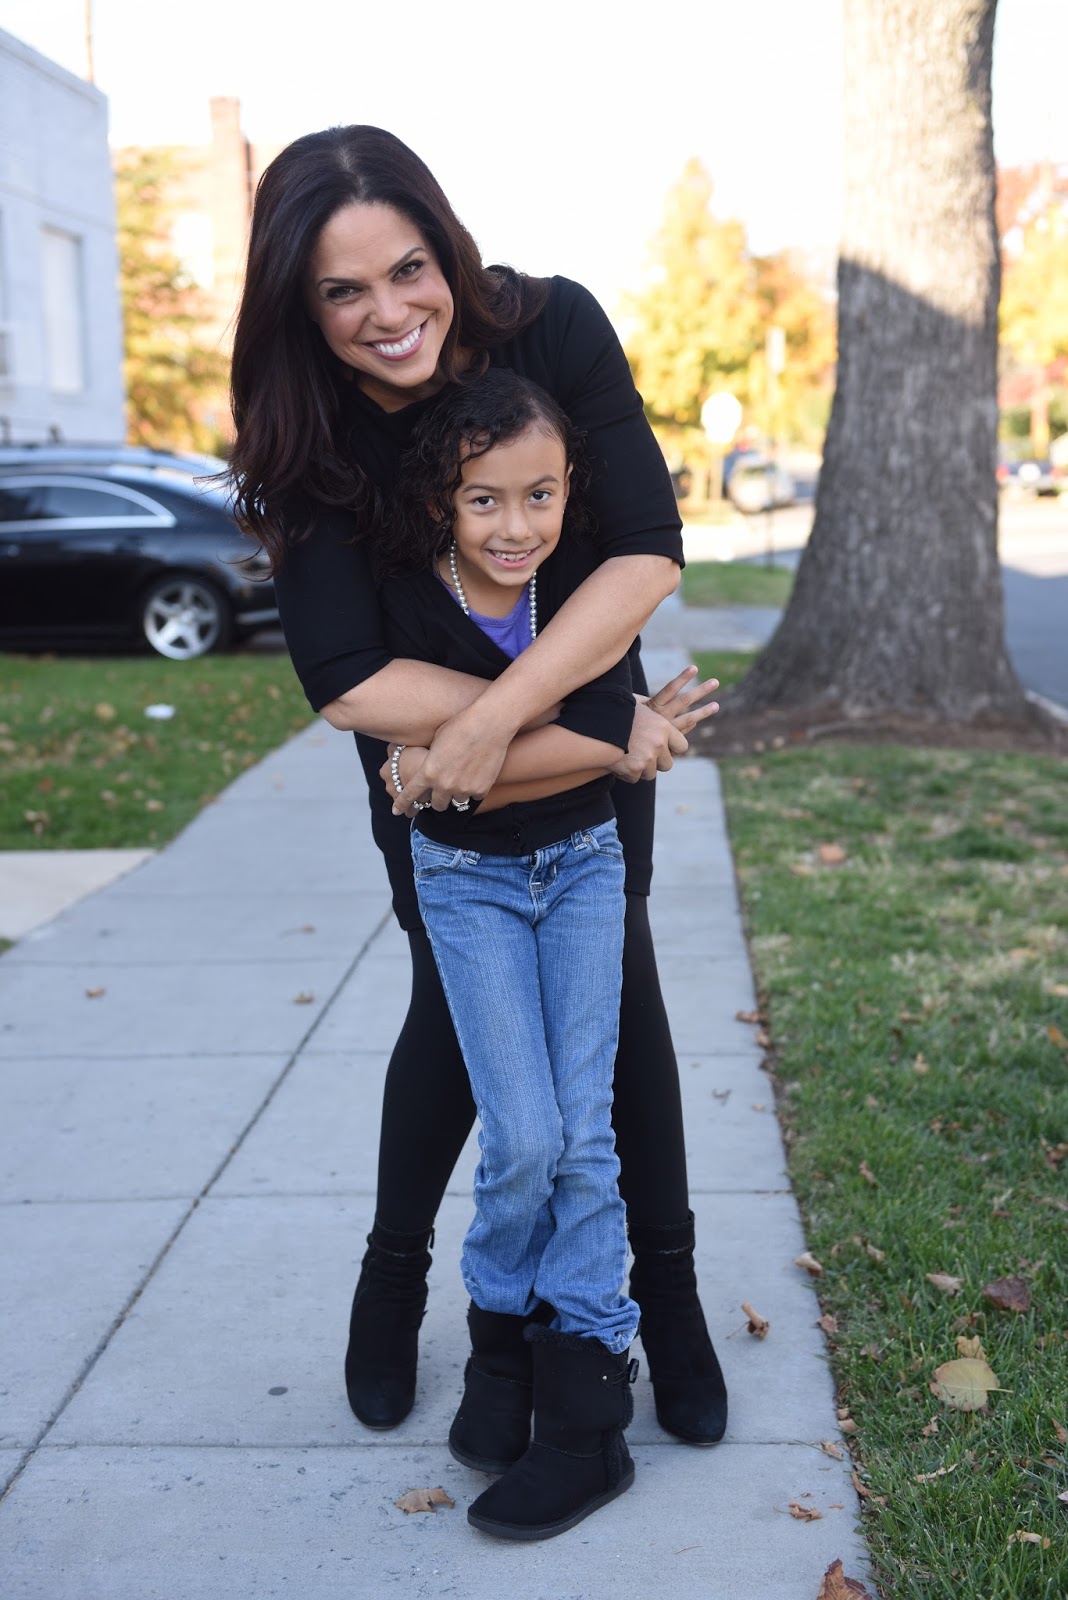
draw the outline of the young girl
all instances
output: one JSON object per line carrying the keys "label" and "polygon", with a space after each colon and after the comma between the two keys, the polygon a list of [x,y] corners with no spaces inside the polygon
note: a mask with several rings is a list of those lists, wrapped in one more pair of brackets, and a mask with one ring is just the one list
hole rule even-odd
{"label": "young girl", "polygon": [[[628,1488],[635,1473],[622,1433],[632,1413],[628,1348],[638,1328],[638,1306],[622,1292],[628,1243],[611,1119],[613,1064],[617,1047],[624,913],[624,869],[606,770],[621,756],[618,745],[570,729],[573,716],[587,729],[633,696],[627,659],[567,700],[556,722],[524,740],[488,796],[457,798],[441,813],[404,786],[424,760],[425,750],[394,746],[387,771],[398,809],[413,811],[412,856],[420,908],[467,1066],[481,1124],[474,1216],[461,1253],[472,1340],[463,1400],[450,1433],[451,1453],[465,1465],[504,1475],[469,1508],[470,1523],[501,1538],[536,1539],[561,1533]],[[397,501],[382,546],[388,563],[423,568],[380,586],[388,647],[397,654],[494,678],[523,650],[594,563],[579,536],[571,493],[577,473],[573,432],[555,400],[509,370],[493,370],[447,393],[421,425],[403,465]],[[692,668],[652,700],[683,733],[716,707],[694,707],[715,682],[692,687]],[[561,543],[565,520],[577,526]]]}

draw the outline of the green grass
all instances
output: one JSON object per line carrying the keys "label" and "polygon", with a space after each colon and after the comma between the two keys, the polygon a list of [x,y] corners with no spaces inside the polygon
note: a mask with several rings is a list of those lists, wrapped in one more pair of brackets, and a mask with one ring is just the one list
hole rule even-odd
{"label": "green grass", "polygon": [[693,654],[693,661],[698,667],[701,681],[710,677],[718,678],[723,689],[729,687],[742,679],[756,658],[756,652],[702,651]]}
{"label": "green grass", "polygon": [[[773,1046],[779,1105],[810,1248],[827,1269],[818,1286],[823,1309],[838,1321],[830,1346],[840,1402],[857,1424],[854,1453],[871,1491],[864,1519],[884,1597],[904,1600],[1059,1600],[1068,1590],[1068,1509],[1056,1498],[1068,1489],[1068,1185],[1068,764],[1055,758],[899,748],[823,747],[722,761],[730,827],[759,985]],[[946,1408],[928,1389],[934,1367],[958,1356],[957,1337],[978,1337],[1001,1386],[984,1413]],[[1033,1303],[1025,1313],[996,1309],[983,1295],[984,1284],[1013,1274],[1029,1282]],[[953,1274],[964,1286],[950,1297],[929,1283],[927,1273]],[[819,845],[839,845],[846,856],[838,866],[820,862]],[[1008,1541],[1019,1529],[1050,1539],[1050,1547]],[[914,1481],[943,1467],[956,1470],[926,1482]]]}
{"label": "green grass", "polygon": [[[5,770],[5,805],[0,816],[0,849],[27,849],[159,846],[167,841],[243,770],[313,719],[286,656],[210,656],[193,663],[172,663],[156,657],[132,659],[0,656],[0,754]],[[168,721],[149,720],[144,709],[151,704],[174,705],[176,714]]]}
{"label": "green grass", "polygon": [[681,589],[683,602],[688,605],[712,607],[731,605],[770,607],[785,607],[796,576],[792,570],[781,567],[769,567],[743,562],[702,561],[689,563],[682,572]]}

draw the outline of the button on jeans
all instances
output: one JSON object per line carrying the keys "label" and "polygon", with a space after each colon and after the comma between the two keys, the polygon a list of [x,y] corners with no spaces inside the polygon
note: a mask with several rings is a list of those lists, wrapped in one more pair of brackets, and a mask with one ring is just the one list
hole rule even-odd
{"label": "button on jeans", "polygon": [[617,1046],[624,917],[624,861],[613,820],[522,857],[482,855],[433,842],[413,828],[412,851],[420,907],[471,1081],[482,1128],[474,1189],[475,1214],[462,1251],[462,1273],[470,1297],[482,1310],[528,1316],[540,1299],[555,1308],[554,1329],[598,1338],[615,1354],[627,1348],[636,1332],[639,1308],[622,1293],[627,1247],[611,1113],[614,1060]]}

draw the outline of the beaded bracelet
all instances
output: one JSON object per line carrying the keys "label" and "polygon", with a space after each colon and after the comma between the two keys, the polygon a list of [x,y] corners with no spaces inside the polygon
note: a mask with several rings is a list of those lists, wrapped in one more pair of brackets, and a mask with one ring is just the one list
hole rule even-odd
{"label": "beaded bracelet", "polygon": [[[396,793],[401,799],[406,800],[405,790],[400,778],[399,763],[399,758],[406,746],[402,744],[395,747],[390,762],[390,769],[391,779]],[[417,811],[428,808],[433,802],[428,801],[412,801],[411,806]]]}

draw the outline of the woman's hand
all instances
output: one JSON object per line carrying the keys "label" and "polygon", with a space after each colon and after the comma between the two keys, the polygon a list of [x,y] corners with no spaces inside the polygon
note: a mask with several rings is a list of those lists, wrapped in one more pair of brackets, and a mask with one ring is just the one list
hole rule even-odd
{"label": "woman's hand", "polygon": [[453,799],[461,801],[485,797],[493,786],[505,759],[515,728],[499,729],[477,703],[453,717],[439,728],[419,767],[404,786],[414,799],[430,800],[436,810],[445,811]]}

